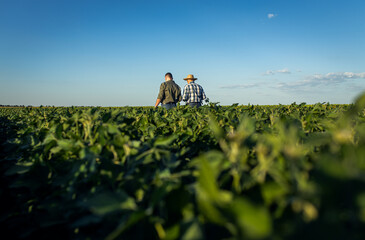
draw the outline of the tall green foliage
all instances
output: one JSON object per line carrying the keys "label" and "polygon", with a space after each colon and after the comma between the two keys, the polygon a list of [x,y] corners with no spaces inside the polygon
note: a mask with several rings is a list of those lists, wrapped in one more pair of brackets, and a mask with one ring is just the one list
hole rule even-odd
{"label": "tall green foliage", "polygon": [[144,107],[102,108],[0,108],[1,154],[0,166],[1,176],[1,229],[16,238],[61,238],[84,239],[295,239],[363,239],[365,232],[365,94],[353,105],[318,104],[314,105],[297,104],[272,106],[241,106],[235,105],[224,107],[211,103],[198,109],[182,106],[169,111]]}

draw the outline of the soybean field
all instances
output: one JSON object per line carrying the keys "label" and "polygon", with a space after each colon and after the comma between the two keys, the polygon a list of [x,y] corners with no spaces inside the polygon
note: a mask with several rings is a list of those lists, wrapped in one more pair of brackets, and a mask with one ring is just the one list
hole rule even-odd
{"label": "soybean field", "polygon": [[346,239],[365,240],[365,95],[361,95],[354,104],[344,105],[321,103],[312,105],[300,104],[264,106],[254,105],[244,105],[221,106],[215,103],[210,103],[197,109],[183,106],[168,110],[145,107],[82,107],[0,108],[0,162],[1,182],[0,199],[1,203],[0,228],[3,235],[7,234],[12,239],[229,239]]}

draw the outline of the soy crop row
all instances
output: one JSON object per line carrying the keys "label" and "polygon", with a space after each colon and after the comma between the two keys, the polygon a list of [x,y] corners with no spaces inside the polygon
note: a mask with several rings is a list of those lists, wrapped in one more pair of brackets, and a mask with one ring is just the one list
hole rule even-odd
{"label": "soy crop row", "polygon": [[2,233],[10,235],[12,239],[273,239],[365,239],[365,94],[352,105],[317,104],[313,105],[299,104],[267,106],[243,105],[220,106],[214,102],[197,109],[183,106],[167,111],[161,108],[135,107],[105,108],[98,107],[0,108],[0,142],[1,200],[0,227]]}

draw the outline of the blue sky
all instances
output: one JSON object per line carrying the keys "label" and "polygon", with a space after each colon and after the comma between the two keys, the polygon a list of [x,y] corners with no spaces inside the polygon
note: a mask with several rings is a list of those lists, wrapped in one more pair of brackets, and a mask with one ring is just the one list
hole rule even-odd
{"label": "blue sky", "polygon": [[159,88],[166,72],[172,72],[174,79],[182,88],[185,84],[183,78],[190,74],[194,74],[212,102],[220,102],[223,106],[234,103],[245,104],[277,104],[330,102],[335,103],[351,103],[357,95],[365,90],[365,0],[301,0],[296,1],[290,0],[153,0],[114,1],[74,0],[0,0],[0,104],[75,106],[151,106],[155,103]]}

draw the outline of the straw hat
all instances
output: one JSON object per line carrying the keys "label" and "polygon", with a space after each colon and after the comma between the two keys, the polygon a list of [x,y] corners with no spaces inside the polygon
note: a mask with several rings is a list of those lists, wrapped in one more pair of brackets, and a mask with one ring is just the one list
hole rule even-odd
{"label": "straw hat", "polygon": [[198,79],[193,77],[195,76],[193,74],[189,74],[186,79],[185,77],[184,80],[196,80]]}

